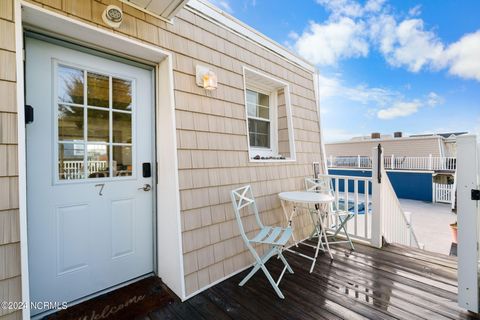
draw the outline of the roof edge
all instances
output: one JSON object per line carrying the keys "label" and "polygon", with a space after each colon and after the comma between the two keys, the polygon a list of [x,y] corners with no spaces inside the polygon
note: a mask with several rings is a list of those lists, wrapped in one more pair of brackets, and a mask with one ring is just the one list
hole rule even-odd
{"label": "roof edge", "polygon": [[360,143],[364,143],[389,142],[393,142],[409,140],[428,140],[439,139],[443,140],[446,139],[441,136],[424,136],[420,137],[413,137],[391,138],[372,139],[364,140],[355,140],[339,141],[335,142],[325,143],[325,145],[336,145],[341,144]]}

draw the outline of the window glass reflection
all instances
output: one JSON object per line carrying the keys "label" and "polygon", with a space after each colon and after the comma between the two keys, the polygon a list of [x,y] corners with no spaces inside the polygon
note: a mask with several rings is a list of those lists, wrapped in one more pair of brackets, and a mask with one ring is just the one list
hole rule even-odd
{"label": "window glass reflection", "polygon": [[87,97],[88,105],[91,106],[101,107],[108,108],[109,106],[109,77],[102,75],[88,72],[87,77]]}
{"label": "window glass reflection", "polygon": [[84,144],[62,143],[58,144],[58,165],[59,179],[61,180],[84,179]]}
{"label": "window glass reflection", "polygon": [[80,141],[84,140],[84,111],[83,107],[75,107],[67,105],[59,105],[58,110],[58,137],[60,141]]}
{"label": "window glass reflection", "polygon": [[116,78],[112,78],[112,105],[114,109],[125,110],[131,110],[132,102],[132,88],[131,81]]}
{"label": "window glass reflection", "polygon": [[109,165],[108,167],[109,159],[109,145],[87,144],[87,164],[88,178],[100,178],[109,177]]}
{"label": "window glass reflection", "polygon": [[132,152],[131,147],[127,146],[113,146],[113,162],[114,176],[132,176]]}
{"label": "window glass reflection", "polygon": [[82,70],[77,69],[69,67],[58,65],[58,75],[57,79],[58,83],[58,100],[67,103],[84,104],[84,74]]}

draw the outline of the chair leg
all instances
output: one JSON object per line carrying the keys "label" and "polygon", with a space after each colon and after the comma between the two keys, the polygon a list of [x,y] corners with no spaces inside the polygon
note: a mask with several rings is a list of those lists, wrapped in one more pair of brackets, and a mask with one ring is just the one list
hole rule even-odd
{"label": "chair leg", "polygon": [[264,273],[272,286],[277,294],[281,299],[284,299],[284,296],[281,291],[278,287],[274,280],[271,276],[270,274],[264,265],[261,265],[261,268]]}
{"label": "chair leg", "polygon": [[[350,245],[351,249],[351,250],[355,250],[355,248],[351,239],[345,227],[345,223],[344,225],[343,223],[342,228]],[[350,219],[346,219],[347,221],[351,219],[350,217]]]}
{"label": "chair leg", "polygon": [[330,249],[328,241],[328,238],[326,233],[326,229],[324,225],[321,217],[320,216],[319,222],[321,230],[321,232],[323,236],[325,241],[325,245],[329,255],[331,259],[332,260],[333,260],[333,256]]}
{"label": "chair leg", "polygon": [[239,286],[243,286],[260,268],[261,267],[261,263],[257,262],[249,273],[239,284]]}
{"label": "chair leg", "polygon": [[243,286],[269,259],[276,253],[276,248],[272,248],[269,252],[262,257],[260,258],[255,252],[254,256],[256,260],[256,263],[252,269],[249,273],[239,284],[239,286]]}
{"label": "chair leg", "polygon": [[346,226],[349,220],[350,221],[353,217],[354,216],[349,216],[344,219],[340,219],[341,222],[334,235],[333,234],[334,238],[342,229],[349,243],[352,250],[355,250],[353,243],[346,229]]}
{"label": "chair leg", "polygon": [[286,260],[281,252],[281,250],[278,250],[278,255],[279,257],[287,268],[288,272],[292,274],[295,272],[293,270],[288,263],[287,260]]}

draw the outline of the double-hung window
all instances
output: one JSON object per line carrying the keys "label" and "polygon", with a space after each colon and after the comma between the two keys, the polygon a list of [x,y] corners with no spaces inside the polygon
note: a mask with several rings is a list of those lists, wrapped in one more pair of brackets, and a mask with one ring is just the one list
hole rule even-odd
{"label": "double-hung window", "polygon": [[270,102],[270,95],[253,89],[246,89],[246,102],[248,113],[249,142],[251,148],[258,148],[267,150],[271,150],[273,144],[272,141],[272,129],[274,125],[272,122],[271,116],[273,112]]}

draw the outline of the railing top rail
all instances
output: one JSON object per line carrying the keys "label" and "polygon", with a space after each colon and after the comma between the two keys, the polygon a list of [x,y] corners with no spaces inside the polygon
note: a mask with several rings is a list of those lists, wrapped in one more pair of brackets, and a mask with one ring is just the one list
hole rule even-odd
{"label": "railing top rail", "polygon": [[370,177],[355,176],[341,175],[324,174],[320,174],[317,176],[321,177],[325,177],[336,178],[354,180],[360,180],[364,181],[365,180],[370,181],[373,179]]}

